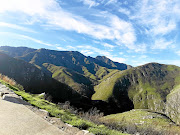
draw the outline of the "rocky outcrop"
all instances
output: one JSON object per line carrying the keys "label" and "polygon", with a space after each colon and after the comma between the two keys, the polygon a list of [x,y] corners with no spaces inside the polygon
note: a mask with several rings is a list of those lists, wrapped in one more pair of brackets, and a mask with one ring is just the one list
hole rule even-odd
{"label": "rocky outcrop", "polygon": [[180,124],[180,86],[176,88],[167,96],[166,108],[166,112],[165,110],[166,115],[170,117],[172,120],[178,124]]}

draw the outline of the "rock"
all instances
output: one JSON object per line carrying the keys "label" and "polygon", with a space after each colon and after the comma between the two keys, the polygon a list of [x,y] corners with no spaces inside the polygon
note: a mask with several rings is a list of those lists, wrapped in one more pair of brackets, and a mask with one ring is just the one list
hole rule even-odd
{"label": "rock", "polygon": [[171,118],[176,124],[180,124],[180,87],[176,89],[167,96],[166,111],[167,112],[165,112],[167,116]]}
{"label": "rock", "polygon": [[72,127],[74,127],[72,125],[65,123],[67,126]]}
{"label": "rock", "polygon": [[40,112],[48,116],[49,114],[49,112],[45,110],[41,109],[39,109]]}
{"label": "rock", "polygon": [[45,96],[45,92],[44,92],[40,94],[38,95],[40,96]]}
{"label": "rock", "polygon": [[0,97],[3,97],[4,93],[5,92],[0,92]]}
{"label": "rock", "polygon": [[84,135],[84,132],[83,131],[79,131],[76,135]]}

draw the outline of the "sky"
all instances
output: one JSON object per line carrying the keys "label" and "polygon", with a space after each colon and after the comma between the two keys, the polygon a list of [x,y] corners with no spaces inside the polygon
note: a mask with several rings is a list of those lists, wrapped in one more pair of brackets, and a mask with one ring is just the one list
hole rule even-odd
{"label": "sky", "polygon": [[171,64],[180,66],[180,0],[0,0],[0,46],[16,46],[14,47],[24,46],[38,49],[43,48],[62,51],[78,51],[87,56],[95,57],[98,56],[105,56],[117,62],[124,63],[134,66],[142,65],[151,62],[156,62],[164,64]]}

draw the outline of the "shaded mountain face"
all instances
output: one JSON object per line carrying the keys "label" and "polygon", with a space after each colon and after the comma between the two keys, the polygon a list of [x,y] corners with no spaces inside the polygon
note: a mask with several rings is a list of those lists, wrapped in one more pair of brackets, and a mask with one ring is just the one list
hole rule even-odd
{"label": "shaded mountain face", "polygon": [[27,92],[32,92],[30,93],[38,94],[44,92],[51,97],[52,97],[52,100],[57,102],[59,101],[63,102],[68,100],[74,102],[79,102],[77,103],[83,102],[80,100],[87,100],[75,91],[68,86],[52,78],[44,73],[39,69],[31,64],[24,61],[13,58],[8,56],[8,55],[1,53],[0,54],[0,73],[14,79],[17,83],[22,85]]}
{"label": "shaded mountain face", "polygon": [[127,70],[125,71],[121,71],[117,72],[111,76],[102,81],[99,85],[95,86],[96,93],[92,96],[92,100],[100,100],[105,101],[113,105],[115,104],[118,109],[122,111],[132,110],[133,108],[138,109],[149,109],[158,112],[164,113],[168,115],[171,119],[177,123],[180,123],[180,110],[177,109],[180,107],[180,100],[179,96],[180,90],[180,67],[175,66],[171,65],[164,65],[156,63],[150,63],[145,65]]}
{"label": "shaded mountain face", "polygon": [[[11,56],[16,58],[21,59],[34,65],[40,69],[47,74],[51,76],[55,79],[63,83],[65,83],[82,95],[89,97],[91,97],[94,92],[93,87],[93,85],[98,84],[99,80],[116,69],[124,70],[128,68],[129,67],[125,64],[119,63],[115,63],[115,66],[111,64],[107,63],[102,60],[96,58],[88,57],[87,57],[80,53],[76,51],[58,51],[43,49],[39,49],[39,50],[22,47],[9,47],[5,46],[7,47],[0,47],[0,50]],[[84,83],[85,81],[89,83]]]}

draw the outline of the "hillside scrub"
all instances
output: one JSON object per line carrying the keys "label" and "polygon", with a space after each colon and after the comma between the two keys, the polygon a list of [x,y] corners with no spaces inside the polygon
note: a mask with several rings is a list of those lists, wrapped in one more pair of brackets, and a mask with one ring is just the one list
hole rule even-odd
{"label": "hillside scrub", "polygon": [[162,114],[145,109],[135,109],[130,111],[122,113],[109,115],[104,117],[100,118],[100,121],[103,122],[108,125],[115,127],[115,129],[119,129],[123,131],[125,131],[131,134],[134,134],[138,132],[141,134],[160,135],[171,135],[180,134],[180,126],[177,125],[170,119],[166,116]]}

